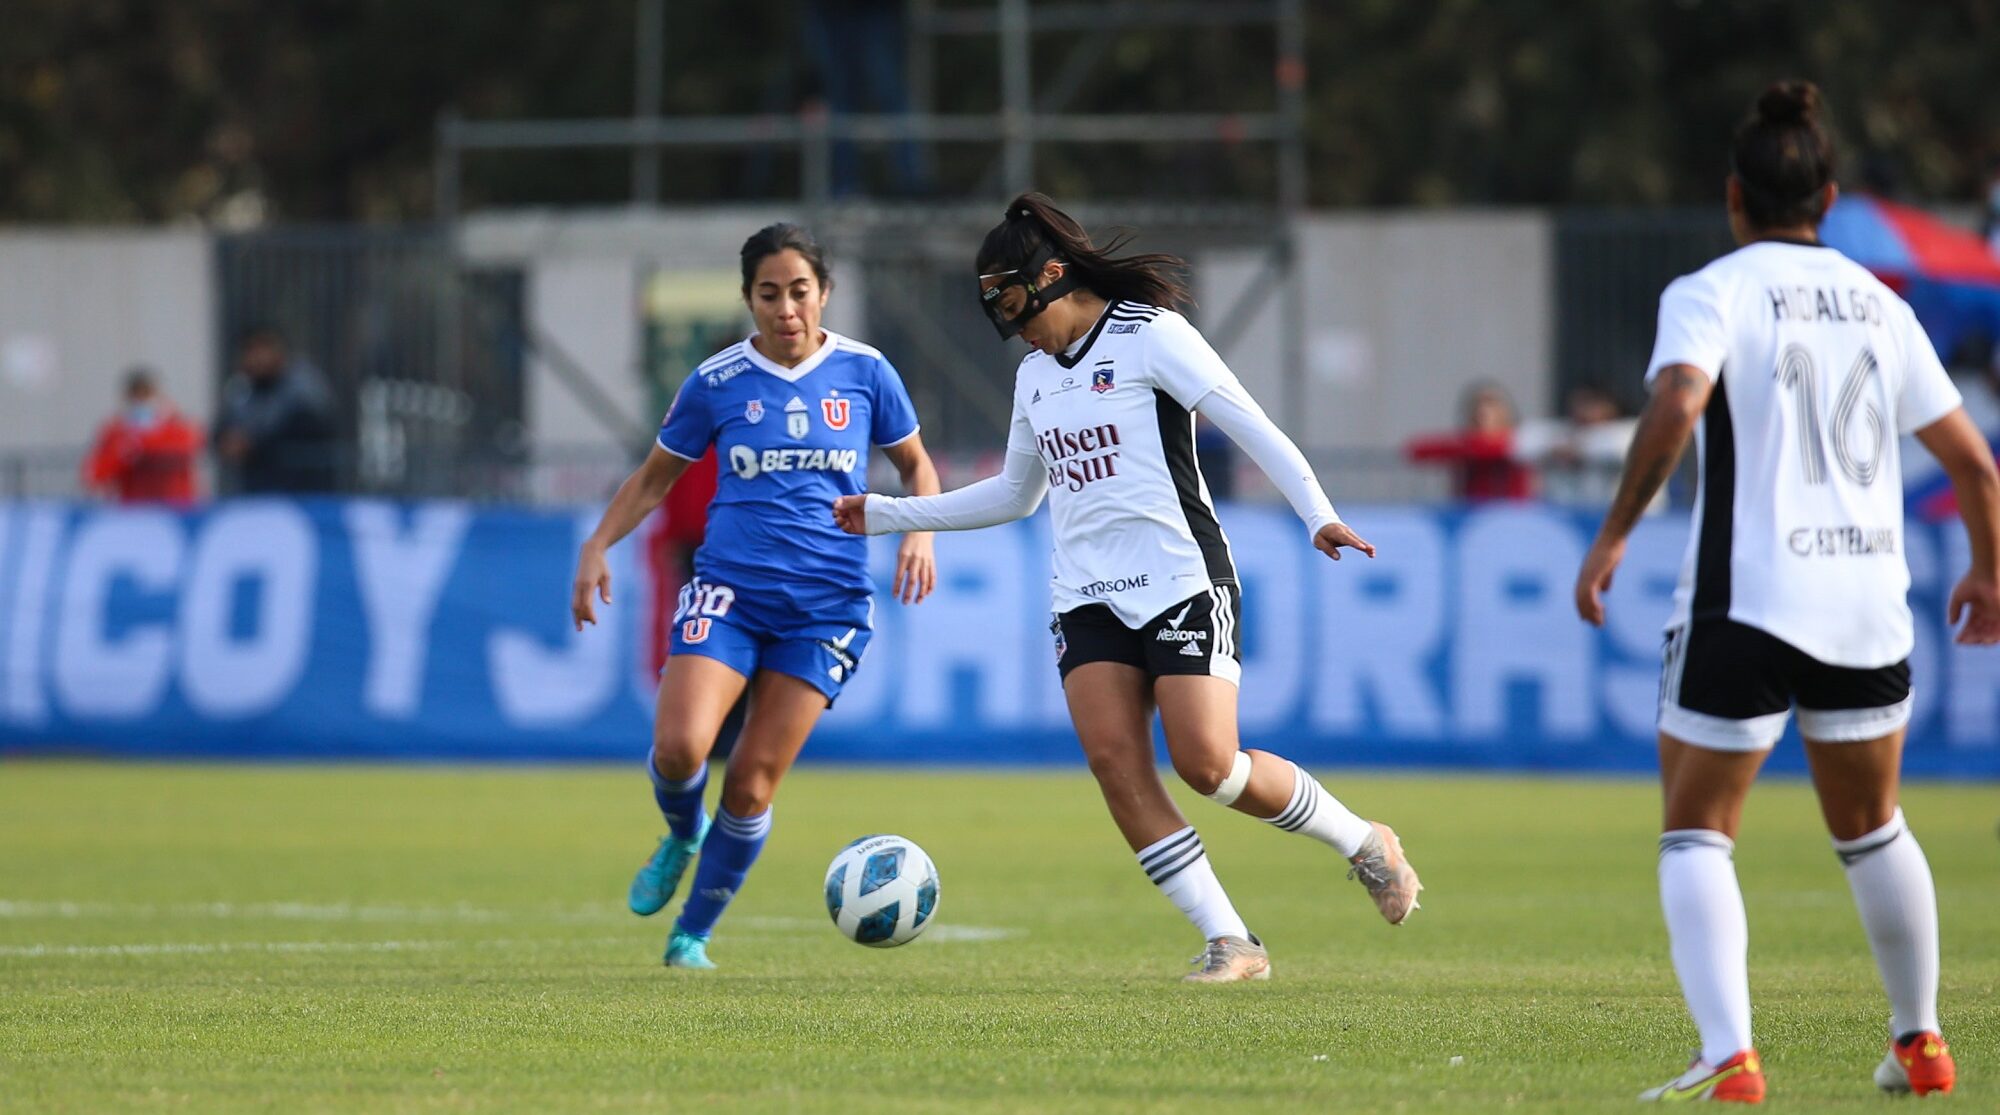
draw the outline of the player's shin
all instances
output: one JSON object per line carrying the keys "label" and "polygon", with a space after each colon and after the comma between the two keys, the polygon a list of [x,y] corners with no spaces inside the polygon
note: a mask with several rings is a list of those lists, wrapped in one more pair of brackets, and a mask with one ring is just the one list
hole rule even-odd
{"label": "player's shin", "polygon": [[1850,887],[1892,1008],[1891,1034],[1895,1037],[1938,1031],[1937,992],[1939,977],[1938,921],[1935,887],[1927,859],[1898,809],[1886,826],[1853,840],[1834,840],[1834,846],[1843,862]]}
{"label": "player's shin", "polygon": [[1733,863],[1733,841],[1719,832],[1702,828],[1667,831],[1660,839],[1659,882],[1675,970],[1702,1041],[1702,1061],[1717,1067],[1752,1046],[1750,1001],[1747,974],[1747,918]]}
{"label": "player's shin", "polygon": [[714,822],[704,842],[691,891],[675,927],[680,931],[706,938],[729,903],[740,889],[766,841],[770,830],[773,810],[768,809],[748,819],[737,817],[725,809],[718,809]]}
{"label": "player's shin", "polygon": [[1274,798],[1284,804],[1274,813],[1265,814],[1265,810],[1243,809],[1279,829],[1308,836],[1337,849],[1343,857],[1351,858],[1359,853],[1373,831],[1372,824],[1351,811],[1302,768],[1271,753],[1260,751],[1238,751],[1230,774],[1210,797],[1219,804],[1244,809],[1243,794],[1252,781],[1269,772],[1271,784],[1289,784],[1289,792],[1280,791]]}
{"label": "player's shin", "polygon": [[1139,850],[1136,854],[1141,867],[1156,886],[1195,926],[1207,941],[1226,936],[1249,940],[1249,932],[1218,880],[1199,837],[1189,825]]}
{"label": "player's shin", "polygon": [[654,759],[649,755],[647,764],[656,803],[674,837],[681,840],[691,839],[700,829],[703,813],[704,794],[709,779],[705,762],[691,777],[680,780],[669,779],[660,772]]}

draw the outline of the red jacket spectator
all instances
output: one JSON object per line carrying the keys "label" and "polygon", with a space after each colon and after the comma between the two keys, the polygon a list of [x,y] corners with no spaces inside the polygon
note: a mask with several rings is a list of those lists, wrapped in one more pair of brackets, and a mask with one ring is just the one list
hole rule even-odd
{"label": "red jacket spectator", "polygon": [[1454,475],[1454,495],[1468,501],[1524,499],[1534,494],[1534,470],[1514,457],[1513,433],[1516,420],[1511,400],[1497,384],[1482,382],[1469,386],[1461,401],[1463,428],[1454,433],[1415,437],[1405,448],[1412,461],[1451,464]]}
{"label": "red jacket spectator", "polygon": [[1494,431],[1468,431],[1417,438],[1408,443],[1407,450],[1411,460],[1428,463],[1448,463],[1454,467],[1454,495],[1471,502],[1529,498],[1534,492],[1534,473],[1530,467],[1514,459],[1511,430]]}
{"label": "red jacket spectator", "polygon": [[101,427],[94,447],[83,468],[86,488],[109,495],[123,503],[161,502],[187,506],[197,498],[196,461],[206,442],[202,429],[184,417],[158,390],[150,372],[138,368],[127,374],[125,406]]}

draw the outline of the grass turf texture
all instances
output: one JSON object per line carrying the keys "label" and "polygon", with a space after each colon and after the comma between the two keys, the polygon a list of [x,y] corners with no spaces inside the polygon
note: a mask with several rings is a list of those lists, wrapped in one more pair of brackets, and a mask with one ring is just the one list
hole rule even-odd
{"label": "grass turf texture", "polygon": [[[637,770],[130,766],[0,763],[0,1107],[8,1111],[1117,1110],[1628,1110],[1635,1093],[1676,1073],[1695,1039],[1674,987],[1654,888],[1655,790],[1643,782],[1332,776],[1335,793],[1399,827],[1430,888],[1409,926],[1387,929],[1332,851],[1184,796],[1227,886],[1275,958],[1269,984],[1190,989],[1175,982],[1200,942],[1134,866],[1082,770],[1041,775],[800,770],[781,793],[772,844],[715,938],[713,974],[663,970],[658,961],[668,922],[625,913],[622,893],[659,827]],[[1750,909],[1758,1032],[1777,1106],[1798,1111],[1879,1110],[1868,1074],[1881,1054],[1886,1007],[1841,875],[1803,784],[1771,781],[1754,794],[1737,858]],[[2000,1047],[2000,863],[1992,786],[1908,788],[1905,805],[1937,871],[1945,931],[1944,1015],[1961,1067],[1959,1106],[1990,1110]],[[869,951],[838,938],[822,911],[821,872],[847,839],[881,829],[913,837],[938,861],[944,888],[934,932],[901,950]]]}

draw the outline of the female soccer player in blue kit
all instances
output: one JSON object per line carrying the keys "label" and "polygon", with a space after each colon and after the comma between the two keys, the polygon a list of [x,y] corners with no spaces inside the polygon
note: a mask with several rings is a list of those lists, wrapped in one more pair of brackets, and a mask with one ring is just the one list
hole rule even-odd
{"label": "female soccer player in blue kit", "polygon": [[[669,832],[631,883],[628,905],[642,917],[660,911],[672,897],[689,862],[700,853],[691,892],[669,938],[663,962],[672,967],[713,968],[705,950],[715,923],[742,884],[769,834],[772,796],[819,718],[858,667],[870,638],[873,601],[865,540],[842,533],[825,515],[836,496],[865,493],[869,445],[881,446],[913,494],[937,493],[939,478],[919,436],[916,414],[897,372],[879,351],[819,326],[832,283],[819,245],[798,225],[774,224],[753,235],[741,249],[743,289],[757,332],[704,361],[678,392],[649,456],[621,486],[581,552],[571,598],[576,629],[595,621],[595,599],[612,602],[605,551],[642,522],[690,463],[715,445],[722,468],[704,543],[695,557],[695,579],[681,592],[658,700],[649,772]],[[708,756],[725,717],[747,688],[750,709],[728,764],[713,825],[703,808]],[[936,582],[931,537],[910,534],[901,545],[892,592],[907,604],[923,600]]]}

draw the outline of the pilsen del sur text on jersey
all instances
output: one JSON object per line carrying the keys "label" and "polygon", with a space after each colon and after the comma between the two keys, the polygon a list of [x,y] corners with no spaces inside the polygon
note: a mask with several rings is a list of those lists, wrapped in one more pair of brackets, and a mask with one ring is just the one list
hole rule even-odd
{"label": "pilsen del sur text on jersey", "polygon": [[1862,323],[1880,326],[1883,321],[1883,307],[1879,294],[1851,288],[1845,291],[1828,287],[1812,288],[1801,285],[1788,287],[1772,286],[1765,289],[1775,320],[1809,323]]}
{"label": "pilsen del sur text on jersey", "polygon": [[1067,432],[1055,426],[1036,435],[1038,447],[1048,464],[1050,488],[1079,491],[1087,484],[1116,475],[1116,463],[1119,453],[1114,447],[1122,444],[1116,424],[1104,424]]}

